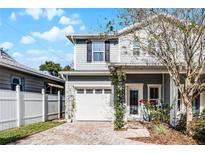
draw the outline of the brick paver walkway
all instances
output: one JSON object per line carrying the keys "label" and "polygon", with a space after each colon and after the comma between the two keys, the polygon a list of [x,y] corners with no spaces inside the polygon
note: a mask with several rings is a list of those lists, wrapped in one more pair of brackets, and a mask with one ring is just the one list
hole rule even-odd
{"label": "brick paver walkway", "polygon": [[130,137],[143,136],[148,136],[149,134],[147,130],[143,128],[137,129],[128,129],[128,131],[114,131],[113,128],[113,124],[108,122],[75,122],[73,123],[66,123],[64,124],[37,134],[32,135],[28,137],[15,142],[10,144],[19,144],[46,145],[51,145],[56,144],[54,145],[67,144],[75,144],[80,145],[78,144],[89,145],[94,145],[98,144],[102,145],[119,144],[144,144],[141,142],[133,141],[126,138]]}

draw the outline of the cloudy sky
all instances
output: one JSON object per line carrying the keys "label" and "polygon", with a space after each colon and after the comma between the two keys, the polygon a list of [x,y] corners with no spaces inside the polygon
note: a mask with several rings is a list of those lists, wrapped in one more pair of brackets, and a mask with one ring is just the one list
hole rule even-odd
{"label": "cloudy sky", "polygon": [[107,17],[111,18],[115,18],[119,10],[113,9],[0,9],[0,47],[7,49],[9,54],[21,63],[34,68],[38,69],[39,65],[47,60],[51,60],[59,63],[63,66],[72,63],[73,57],[73,47],[71,43],[66,39],[65,35],[71,33],[90,33],[95,32],[100,30],[100,25],[105,23],[104,18]]}

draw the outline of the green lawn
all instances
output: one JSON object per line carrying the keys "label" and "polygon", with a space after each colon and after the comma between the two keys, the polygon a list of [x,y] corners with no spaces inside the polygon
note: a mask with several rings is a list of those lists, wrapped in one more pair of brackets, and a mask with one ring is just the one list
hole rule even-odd
{"label": "green lawn", "polygon": [[56,122],[48,121],[46,122],[42,122],[34,124],[32,124],[24,126],[17,128],[1,131],[0,132],[0,145],[5,144],[9,144],[7,143],[13,142],[28,136],[34,134],[48,129],[62,124],[65,122]]}

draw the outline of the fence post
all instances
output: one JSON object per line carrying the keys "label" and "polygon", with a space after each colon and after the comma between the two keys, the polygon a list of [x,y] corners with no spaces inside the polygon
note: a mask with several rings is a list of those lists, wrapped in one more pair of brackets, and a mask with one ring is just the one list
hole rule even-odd
{"label": "fence post", "polygon": [[22,109],[21,111],[22,107],[21,103],[22,103],[20,90],[20,86],[18,84],[16,87],[16,104],[17,102],[16,106],[17,112],[16,111],[17,115],[17,127],[20,127],[21,125],[22,118],[21,113],[22,115]]}
{"label": "fence post", "polygon": [[60,113],[61,115],[60,108],[61,102],[60,95],[60,91],[58,91],[58,119],[60,119]]}
{"label": "fence post", "polygon": [[46,112],[45,107],[46,109],[45,104],[46,103],[45,96],[45,89],[42,89],[42,122],[45,122],[46,120]]}

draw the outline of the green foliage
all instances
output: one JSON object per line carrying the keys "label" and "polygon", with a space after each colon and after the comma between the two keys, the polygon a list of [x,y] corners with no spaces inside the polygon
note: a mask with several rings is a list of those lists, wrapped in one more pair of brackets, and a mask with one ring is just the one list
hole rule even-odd
{"label": "green foliage", "polygon": [[179,121],[178,121],[176,126],[175,127],[176,130],[182,132],[182,133],[186,133],[186,115],[185,114],[181,114],[180,117]]}
{"label": "green foliage", "polygon": [[9,144],[7,143],[13,142],[26,137],[33,134],[46,130],[53,127],[57,126],[61,124],[63,124],[63,122],[53,122],[50,121],[46,122],[42,122],[34,124],[32,124],[24,126],[17,128],[1,131],[0,132],[0,145],[5,144]]}
{"label": "green foliage", "polygon": [[125,75],[121,72],[123,71],[118,70],[115,68],[111,70],[111,78],[112,84],[113,84],[115,88],[114,93],[114,100],[115,118],[114,125],[115,129],[121,129],[124,125],[124,119],[123,121],[124,113],[124,105],[123,107],[124,93],[123,84],[125,80]]}
{"label": "green foliage", "polygon": [[163,124],[159,124],[154,126],[154,130],[157,134],[161,135],[162,134],[166,134],[167,129],[165,125]]}
{"label": "green foliage", "polygon": [[145,100],[143,104],[144,104],[144,106],[148,112],[148,120],[157,125],[161,123],[165,123],[169,124],[170,114],[171,107],[169,107],[169,104],[162,104],[162,106],[160,107],[158,107],[152,103],[146,100]]}
{"label": "green foliage", "polygon": [[[205,144],[205,110],[203,110],[201,114],[194,117],[191,123],[191,134],[194,139],[200,144]],[[183,133],[187,133],[186,130],[186,115],[182,114],[181,113],[181,117],[176,126],[175,129]]]}
{"label": "green foliage", "polygon": [[71,105],[72,109],[71,107],[71,121],[73,121],[75,110],[76,112],[76,107],[75,98],[76,97],[72,96],[72,100]]}
{"label": "green foliage", "polygon": [[195,116],[191,124],[191,129],[193,138],[200,144],[205,144],[205,108],[196,118]]}
{"label": "green foliage", "polygon": [[62,70],[62,66],[61,68],[60,64],[52,62],[53,61],[46,61],[45,64],[41,64],[39,67],[41,71],[47,71],[50,75],[54,76],[58,76],[58,72]]}
{"label": "green foliage", "polygon": [[200,144],[205,144],[205,119],[194,119],[191,124],[192,135],[195,140]]}
{"label": "green foliage", "polygon": [[73,69],[68,65],[66,65],[63,69],[62,71],[71,71]]}

